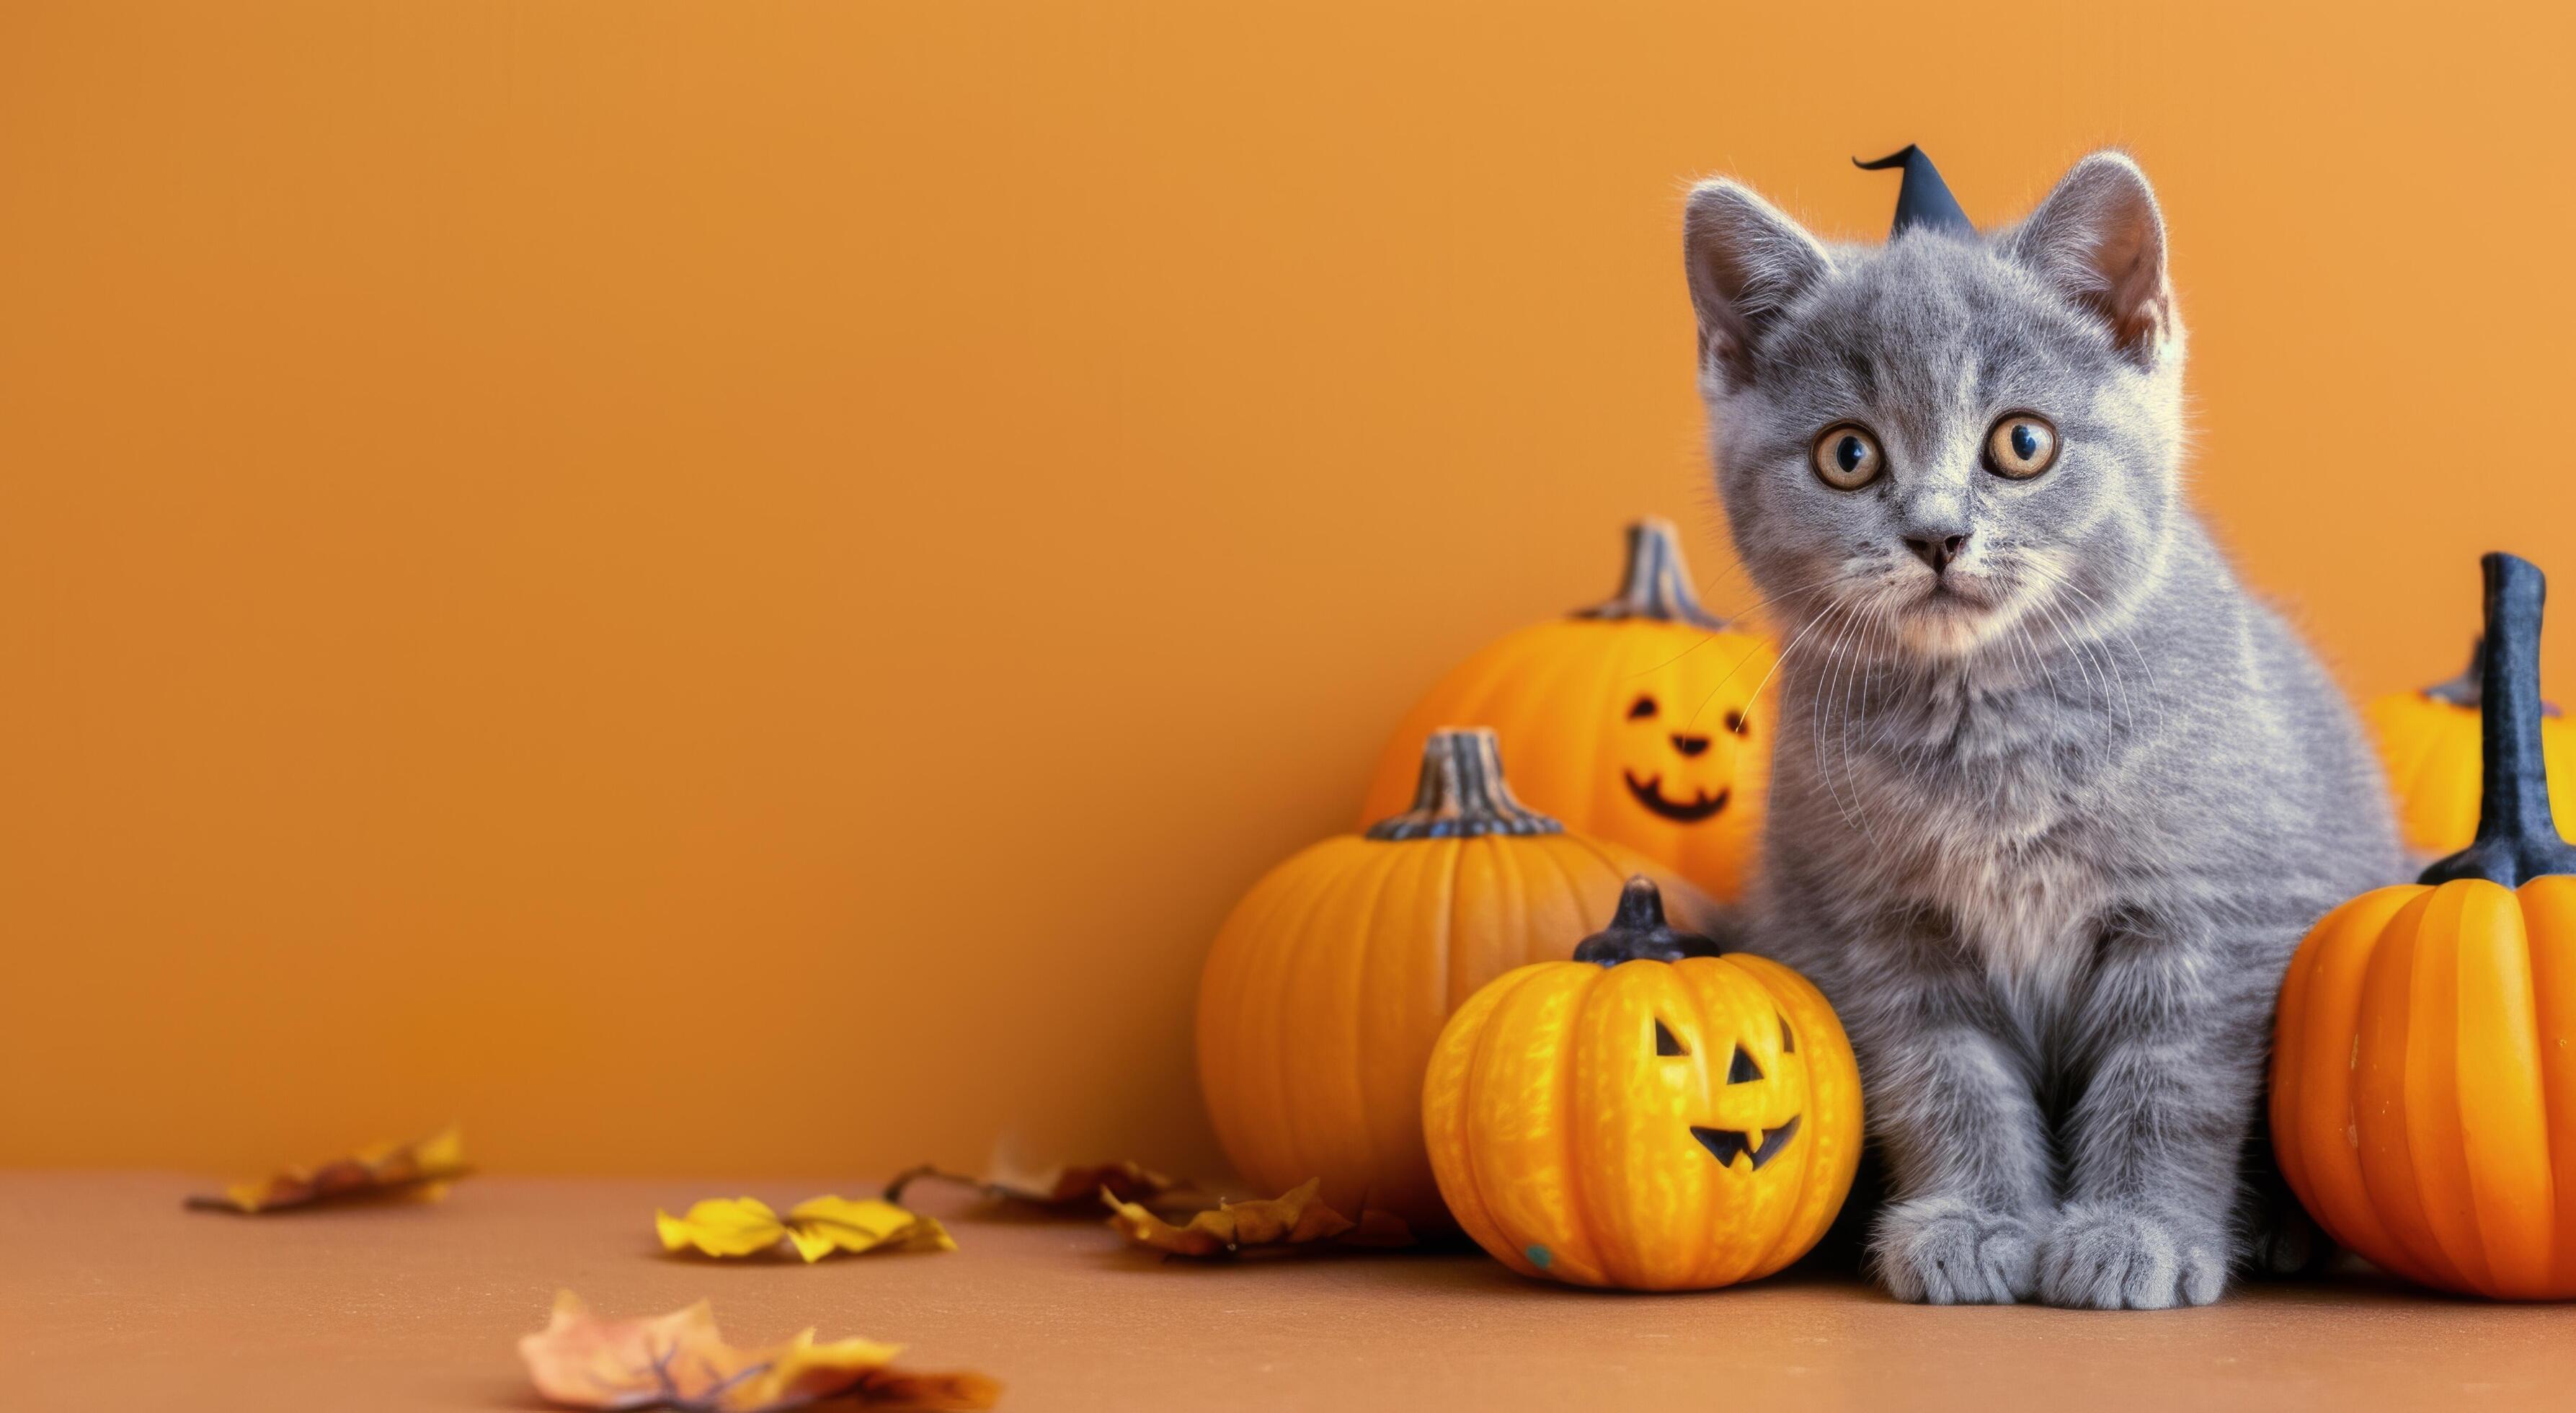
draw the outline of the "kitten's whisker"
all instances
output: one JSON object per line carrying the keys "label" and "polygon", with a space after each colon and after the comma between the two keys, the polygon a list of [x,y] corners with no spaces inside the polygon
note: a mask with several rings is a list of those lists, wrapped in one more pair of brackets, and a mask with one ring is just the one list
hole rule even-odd
{"label": "kitten's whisker", "polygon": [[[1867,633],[1864,655],[1849,687],[1857,689],[1860,711],[1852,711],[1848,688],[1845,703],[1846,735],[1846,772],[1849,776],[1851,758],[1848,734],[1858,717],[1866,715],[1876,724],[1875,738],[1863,742],[1863,755],[1868,756],[1885,744],[1887,724],[1884,717],[1871,713],[1870,691],[1878,666],[1878,643],[1882,633],[1888,633],[1891,650],[1899,645],[1892,633],[1894,618],[1885,599],[1874,598],[1868,603]],[[1884,858],[1890,857],[1886,842],[1881,838],[1876,818],[1864,808],[1860,817],[1862,832],[1869,839],[1873,852]]]}
{"label": "kitten's whisker", "polygon": [[2099,693],[2105,743],[2116,750],[2121,730],[2135,738],[2135,717],[2126,707],[2125,679],[2118,675],[2115,663],[2095,645],[2093,640],[2080,634],[2071,607],[2054,601],[2043,603],[2057,627],[2061,639]]}
{"label": "kitten's whisker", "polygon": [[[2162,741],[2167,734],[2168,720],[2162,687],[2151,663],[2133,638],[2137,627],[2133,624],[2112,631],[2104,641],[2125,648],[2147,678],[2150,699],[2155,707],[2154,741]],[[2030,567],[2054,585],[2082,598],[2107,619],[2112,616],[2103,604],[2069,576],[2061,575],[2046,565],[2034,564]]]}
{"label": "kitten's whisker", "polygon": [[[2144,653],[2133,640],[2134,625],[2097,635],[2096,640],[2104,645],[2105,650],[2114,645],[2125,648],[2147,678],[2150,698],[2156,709],[2153,738],[2138,737],[2133,692],[2123,692],[2129,712],[2129,729],[2134,739],[2161,741],[2166,736],[2168,723],[2161,685]],[[2106,620],[2114,617],[2098,599],[2067,575],[2060,574],[2049,566],[2034,562],[2028,566],[2050,584],[2082,599]]]}
{"label": "kitten's whisker", "polygon": [[[1749,713],[1764,689],[1796,650],[1807,638],[1815,626],[1834,607],[1829,605],[1827,609],[1822,610],[1805,624],[1775,659],[1772,665],[1747,699],[1745,710]],[[1699,709],[1695,711],[1689,725],[1696,726],[1699,711],[1705,711],[1706,698]],[[1713,699],[1716,692],[1712,691],[1709,699]],[[1718,685],[1721,689],[1724,684],[1723,680]]]}
{"label": "kitten's whisker", "polygon": [[[1763,608],[1793,594],[1804,592],[1832,583],[1841,576],[1834,575],[1786,590],[1762,600],[1749,608],[1724,615],[1731,623],[1749,618]],[[1654,667],[1639,671],[1630,676],[1646,676],[1672,666],[1697,651],[1718,636],[1715,632],[1704,635],[1690,647]]]}
{"label": "kitten's whisker", "polygon": [[[1827,740],[1825,728],[1830,722],[1831,686],[1846,666],[1844,652],[1857,619],[1857,601],[1846,601],[1840,608],[1848,609],[1837,622],[1827,667],[1818,675],[1811,705],[1811,724],[1812,748],[1820,778],[1847,827],[1860,832],[1853,807],[1845,801],[1842,788],[1834,782],[1832,768],[1832,746]],[[1845,784],[1850,783],[1849,758],[1845,753]],[[1847,741],[1848,723],[1846,719],[1842,736]]]}

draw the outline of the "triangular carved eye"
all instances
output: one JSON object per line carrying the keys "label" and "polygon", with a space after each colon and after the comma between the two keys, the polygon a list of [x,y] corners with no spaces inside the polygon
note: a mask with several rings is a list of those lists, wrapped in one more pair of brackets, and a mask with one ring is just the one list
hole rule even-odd
{"label": "triangular carved eye", "polygon": [[1784,1013],[1779,1018],[1781,1037],[1781,1047],[1784,1054],[1795,1053],[1796,1049],[1793,1033]]}
{"label": "triangular carved eye", "polygon": [[1654,1031],[1656,1054],[1661,1057],[1678,1057],[1687,1056],[1689,1052],[1678,1040],[1661,1020],[1654,1021]]}
{"label": "triangular carved eye", "polygon": [[1726,1081],[1729,1085],[1758,1081],[1764,1077],[1751,1056],[1739,1045],[1733,1052]]}

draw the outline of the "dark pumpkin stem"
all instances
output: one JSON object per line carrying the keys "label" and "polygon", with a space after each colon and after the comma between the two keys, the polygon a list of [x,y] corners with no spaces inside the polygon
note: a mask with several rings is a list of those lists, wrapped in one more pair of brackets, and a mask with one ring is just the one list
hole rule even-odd
{"label": "dark pumpkin stem", "polygon": [[1627,558],[1622,586],[1614,598],[1575,612],[1574,617],[1611,620],[1640,618],[1683,623],[1712,630],[1727,629],[1727,621],[1708,612],[1700,603],[1681,553],[1677,531],[1670,521],[1650,517],[1633,522],[1627,529]]}
{"label": "dark pumpkin stem", "polygon": [[2460,673],[2450,679],[2422,688],[2422,695],[2429,699],[2449,705],[2473,709],[2481,707],[2485,639],[2482,635],[2474,639],[2468,663]]}
{"label": "dark pumpkin stem", "polygon": [[1432,733],[1425,746],[1415,799],[1410,810],[1380,821],[1367,831],[1368,839],[1393,841],[1497,835],[1530,835],[1562,833],[1562,823],[1526,807],[1513,796],[1502,772],[1496,735],[1490,728],[1443,728]]}
{"label": "dark pumpkin stem", "polygon": [[1677,930],[1668,925],[1658,887],[1642,874],[1626,881],[1611,926],[1579,942],[1572,959],[1611,967],[1630,960],[1673,962],[1689,956],[1718,956],[1722,950],[1717,942],[1707,937]]}
{"label": "dark pumpkin stem", "polygon": [[[2481,707],[2483,697],[2482,682],[2484,658],[2484,640],[2482,636],[2473,640],[2472,651],[2467,664],[2461,673],[2449,679],[2423,688],[2420,693],[2428,699],[2448,705],[2475,710]],[[2541,710],[2543,717],[2556,718],[2562,714],[2555,704],[2543,700]]]}
{"label": "dark pumpkin stem", "polygon": [[2429,884],[2479,877],[2512,889],[2541,874],[2576,873],[2576,852],[2560,836],[2551,812],[2541,732],[2543,709],[2539,691],[2539,646],[2546,577],[2528,560],[2500,552],[2484,555],[2485,631],[2479,654],[2483,784],[2478,832],[2470,847],[2425,869],[2420,881]]}

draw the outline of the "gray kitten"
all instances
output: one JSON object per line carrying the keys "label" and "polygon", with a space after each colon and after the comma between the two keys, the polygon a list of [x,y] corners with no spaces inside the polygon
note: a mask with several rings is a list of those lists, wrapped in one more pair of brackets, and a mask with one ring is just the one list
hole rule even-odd
{"label": "gray kitten", "polygon": [[1712,180],[1690,194],[1685,243],[1716,473],[1737,549],[1784,626],[1774,791],[1749,944],[1805,971],[1835,1003],[1859,1050],[1869,1126],[1892,1189],[1868,1242],[1874,1270],[1899,1299],[2148,1309],[2215,1300],[2233,1263],[2290,1267],[2306,1256],[2305,1226],[2248,1179],[2275,994],[2297,942],[2329,907],[2402,874],[2383,780],[2344,697],[2281,618],[2249,596],[2181,495],[2183,330],[2168,278],[2164,221],[2144,174],[2122,154],[2080,161],[2023,224],[1983,235],[1914,228],[1879,248],[1827,247],[1744,186]]}

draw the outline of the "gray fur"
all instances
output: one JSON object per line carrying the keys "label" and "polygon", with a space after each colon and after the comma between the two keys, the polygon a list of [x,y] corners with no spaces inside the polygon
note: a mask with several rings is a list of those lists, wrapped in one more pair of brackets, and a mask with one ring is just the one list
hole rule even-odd
{"label": "gray fur", "polygon": [[[1775,769],[1764,862],[1746,941],[1813,977],[1837,1007],[1859,1050],[1871,1136],[1887,1161],[1891,1198],[1871,1236],[1872,1265],[1902,1300],[2157,1308],[2216,1299],[2232,1266],[2297,1264],[2312,1248],[2306,1228],[2247,1177],[2276,988],[2303,933],[2329,907],[2402,874],[2384,784],[2345,699],[2289,627],[2245,591],[2182,496],[2181,329],[2166,272],[2165,228],[2146,179],[2125,156],[2104,152],[2079,162],[2027,221],[1974,239],[1917,230],[1880,247],[1827,248],[1742,186],[1709,181],[1690,195],[1686,246],[1716,474],[1736,546],[1782,630]],[[1984,469],[1983,442],[1998,415],[2027,410],[2053,420],[2063,448],[2051,469],[2024,482]],[[1826,486],[1809,462],[1819,432],[1848,418],[1876,432],[1886,470],[1859,491]],[[1902,540],[1965,534],[1945,602],[1927,597],[1945,577]]]}

